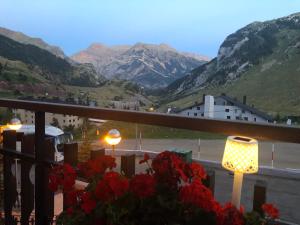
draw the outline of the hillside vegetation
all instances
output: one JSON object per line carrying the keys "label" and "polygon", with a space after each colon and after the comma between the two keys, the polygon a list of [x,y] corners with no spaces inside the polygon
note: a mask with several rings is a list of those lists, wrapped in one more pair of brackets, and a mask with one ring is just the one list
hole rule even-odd
{"label": "hillside vegetation", "polygon": [[164,107],[171,105],[177,106],[181,108],[192,104],[196,101],[201,102],[203,94],[209,94],[218,95],[222,93],[241,99],[243,95],[247,95],[248,100],[248,104],[252,104],[258,108],[274,115],[278,114],[287,115],[300,115],[300,109],[300,14],[293,14],[293,15],[275,20],[264,22],[256,22],[249,25],[228,36],[220,47],[218,56],[208,63],[194,70],[188,75],[170,85],[168,89],[168,97],[162,100]]}

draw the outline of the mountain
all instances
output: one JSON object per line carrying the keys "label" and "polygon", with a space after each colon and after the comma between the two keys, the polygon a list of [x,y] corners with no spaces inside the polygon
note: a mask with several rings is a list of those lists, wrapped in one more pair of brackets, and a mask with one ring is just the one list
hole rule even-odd
{"label": "mountain", "polygon": [[115,78],[120,79],[130,80],[149,88],[153,88],[164,87],[179,78],[187,72],[210,60],[206,57],[188,53],[180,53],[173,48],[165,44],[156,45],[151,44],[138,43],[132,46],[125,45],[123,46],[114,46],[110,47],[100,44],[92,44],[89,48],[74,55],[71,58],[76,61],[82,63],[92,63],[100,74],[103,74],[106,78],[111,79]]}
{"label": "mountain", "polygon": [[220,46],[217,56],[209,62],[193,70],[185,76],[169,85],[167,89],[169,94],[165,100],[172,104],[183,105],[187,105],[195,101],[200,100],[203,93],[219,94],[223,92],[227,94],[239,97],[243,95],[247,95],[249,100],[258,107],[274,114],[279,112],[281,113],[300,114],[300,20],[300,12],[286,17],[264,22],[255,22],[250,24],[228,36]]}
{"label": "mountain", "polygon": [[[0,34],[0,55],[3,60],[7,59],[6,63],[10,63],[11,66],[15,62],[23,65],[24,70],[33,73],[37,74],[45,79],[54,83],[58,83],[65,84],[83,86],[94,86],[98,85],[102,81],[92,65],[84,65],[76,63],[72,64],[67,60],[63,58],[59,57],[44,49],[38,47],[34,45],[21,43]],[[0,78],[7,77],[12,81],[14,74],[22,74],[22,71],[19,71],[19,67],[15,67],[16,71],[14,71],[12,66],[9,72],[5,69],[7,68],[5,64],[3,66],[1,63],[1,71]]]}
{"label": "mountain", "polygon": [[36,46],[40,48],[48,51],[60,58],[66,59],[67,57],[64,53],[59,47],[50,45],[45,42],[41,39],[40,38],[36,38],[30,37],[20,32],[13,31],[6,28],[0,27],[0,35],[6,36],[7,37],[13,40],[24,44],[28,44]]}

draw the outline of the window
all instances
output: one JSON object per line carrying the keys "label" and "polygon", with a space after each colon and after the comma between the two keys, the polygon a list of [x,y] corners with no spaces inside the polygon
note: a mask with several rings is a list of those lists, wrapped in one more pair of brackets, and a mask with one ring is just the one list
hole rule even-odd
{"label": "window", "polygon": [[229,112],[229,109],[225,109],[225,112]]}
{"label": "window", "polygon": [[65,120],[63,120],[63,123],[65,123]]}
{"label": "window", "polygon": [[242,113],[245,113],[245,110],[242,110]]}
{"label": "window", "polygon": [[216,105],[216,101],[214,101],[214,105]]}
{"label": "window", "polygon": [[189,112],[187,112],[188,117],[189,116]]}
{"label": "window", "polygon": [[71,123],[71,120],[69,120],[69,123]]}
{"label": "window", "polygon": [[204,115],[204,113],[201,113],[202,118]]}
{"label": "window", "polygon": [[236,116],[236,120],[240,120],[240,117],[238,116]]}
{"label": "window", "polygon": [[231,119],[231,117],[229,116],[227,116],[227,119]]}
{"label": "window", "polygon": [[257,119],[255,117],[254,119],[255,123]]}
{"label": "window", "polygon": [[73,119],[73,122],[75,122],[75,119]]}
{"label": "window", "polygon": [[248,121],[248,117],[244,117],[244,120]]}
{"label": "window", "polygon": [[200,110],[200,106],[199,107],[198,105],[197,110]]}
{"label": "window", "polygon": [[197,113],[194,113],[194,116],[197,116]]}

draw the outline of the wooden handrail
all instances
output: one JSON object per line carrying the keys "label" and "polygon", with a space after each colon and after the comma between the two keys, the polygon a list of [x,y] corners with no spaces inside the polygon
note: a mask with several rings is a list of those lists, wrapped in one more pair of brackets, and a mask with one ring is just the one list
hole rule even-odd
{"label": "wooden handrail", "polygon": [[247,136],[261,140],[272,140],[286,142],[300,143],[300,127],[264,123],[237,121],[233,121],[217,119],[197,118],[188,117],[177,115],[173,115],[160,113],[138,112],[140,111],[121,110],[74,105],[32,101],[5,99],[0,99],[0,107],[16,108],[39,112],[46,112],[92,118],[121,121],[170,127],[207,132],[226,135],[240,135]]}

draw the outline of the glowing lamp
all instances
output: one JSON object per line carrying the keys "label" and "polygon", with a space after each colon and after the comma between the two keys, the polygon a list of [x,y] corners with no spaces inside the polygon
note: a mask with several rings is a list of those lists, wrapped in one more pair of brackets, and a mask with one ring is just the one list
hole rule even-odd
{"label": "glowing lamp", "polygon": [[258,172],[258,144],[257,140],[250,138],[246,137],[234,136],[228,136],[226,143],[222,162],[222,166],[228,170],[234,172],[234,180],[232,198],[232,204],[239,208],[240,206],[241,191],[242,187],[243,175],[244,173],[249,174]]}
{"label": "glowing lamp", "polygon": [[16,130],[16,131],[20,129],[22,126],[21,122],[18,118],[15,118],[11,119],[10,123],[7,124],[8,128],[12,130]]}
{"label": "glowing lamp", "polygon": [[104,138],[107,143],[112,146],[113,154],[114,156],[115,146],[115,145],[119,144],[122,138],[121,139],[121,135],[119,131],[115,129],[113,129],[109,131],[105,137],[106,138]]}

